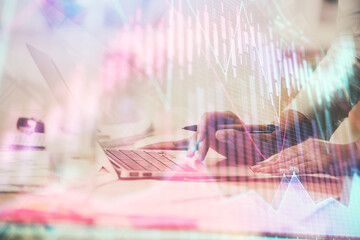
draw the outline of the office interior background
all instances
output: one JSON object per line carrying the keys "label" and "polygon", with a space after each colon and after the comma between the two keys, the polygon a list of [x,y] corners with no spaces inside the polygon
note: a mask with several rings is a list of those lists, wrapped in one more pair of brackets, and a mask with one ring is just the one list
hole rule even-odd
{"label": "office interior background", "polygon": [[[154,128],[160,140],[173,140],[175,132],[177,140],[191,135],[181,130],[184,126],[198,123],[203,113],[211,111],[233,111],[247,124],[265,124],[278,121],[291,100],[297,95],[328,50],[336,34],[337,0],[246,0],[242,1],[140,0],[123,1],[117,0],[2,0],[0,6],[0,142],[7,143],[9,134],[17,131],[16,123],[19,117],[33,118],[45,122],[51,150],[64,140],[59,137],[64,122],[72,123],[74,114],[80,110],[87,113],[85,121],[96,121],[96,126],[110,126],[138,122],[145,122]],[[27,43],[51,56],[74,99],[63,99],[62,105],[49,87],[30,55]],[[358,104],[331,137],[330,142],[343,144],[355,141],[360,135],[360,108]],[[354,231],[351,235],[359,237],[359,232]],[[270,201],[273,195],[269,193],[266,201]],[[67,106],[64,113],[61,105]]]}
{"label": "office interior background", "polygon": [[[248,17],[253,23],[255,31],[265,36],[268,42],[272,41],[276,49],[286,49],[288,58],[294,50],[314,69],[326,52],[335,34],[337,7],[337,1],[250,1],[246,5],[235,1],[225,2],[196,2],[191,6],[200,19],[204,19],[205,10],[209,17],[208,41],[199,28],[187,1],[173,2],[135,1],[123,3],[108,1],[42,1],[29,3],[25,1],[8,2],[4,0],[2,4],[1,25],[3,42],[1,96],[2,132],[14,126],[17,114],[42,119],[47,117],[48,110],[56,104],[52,95],[26,49],[26,43],[30,43],[42,49],[53,58],[64,78],[70,84],[77,81],[86,86],[88,82],[102,85],[102,94],[111,95],[111,99],[105,99],[108,106],[100,108],[103,122],[124,122],[142,118],[154,118],[163,114],[175,120],[170,123],[171,130],[187,123],[197,122],[204,112],[215,110],[233,110],[233,103],[247,123],[257,122],[264,123],[275,120],[288,103],[289,87],[279,78],[277,83],[267,80],[267,66],[263,63],[265,71],[255,66],[262,54],[253,49],[231,49],[231,30],[235,31],[235,19],[240,16],[243,32],[249,34],[246,30]],[[250,57],[245,54],[242,60],[239,53],[247,50],[254,55]],[[293,85],[292,97],[296,96],[298,89]],[[232,21],[232,25],[223,23],[224,18]],[[221,84],[225,87],[229,96],[222,91]],[[249,104],[250,94],[256,101]],[[219,38],[215,44],[214,33]],[[82,98],[80,93],[74,97]]]}

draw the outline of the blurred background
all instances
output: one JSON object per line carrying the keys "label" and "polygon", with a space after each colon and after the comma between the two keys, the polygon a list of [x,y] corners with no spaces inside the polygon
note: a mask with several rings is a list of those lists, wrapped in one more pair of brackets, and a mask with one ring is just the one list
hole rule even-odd
{"label": "blurred background", "polygon": [[161,127],[163,133],[168,133],[187,124],[196,123],[204,112],[216,110],[230,110],[235,112],[247,123],[265,123],[277,120],[291,98],[295,96],[308,76],[325,53],[336,33],[337,0],[280,0],[214,1],[135,0],[131,1],[109,0],[40,0],[36,1],[14,0],[0,1],[0,90],[1,132],[14,128],[14,123],[19,116],[32,117],[46,121],[59,106],[32,59],[25,45],[30,43],[51,56],[76,99],[84,108],[97,108],[99,124],[122,123],[146,119]]}

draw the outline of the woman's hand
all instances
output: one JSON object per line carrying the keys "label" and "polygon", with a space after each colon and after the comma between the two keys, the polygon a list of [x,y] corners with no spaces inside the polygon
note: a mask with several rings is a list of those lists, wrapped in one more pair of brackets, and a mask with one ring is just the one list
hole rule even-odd
{"label": "woman's hand", "polygon": [[198,160],[203,161],[210,146],[211,147],[222,155],[227,156],[227,147],[228,143],[222,138],[222,142],[217,140],[216,135],[216,125],[235,124],[241,124],[240,119],[233,113],[229,111],[223,112],[208,112],[203,115],[197,127],[197,131],[189,138],[176,141],[161,142],[152,144],[142,147],[144,149],[155,149],[178,150],[188,150],[188,154],[187,154],[189,158],[195,158]]}
{"label": "woman's hand", "polygon": [[188,157],[194,157],[202,162],[204,160],[209,148],[211,147],[222,155],[227,156],[226,151],[228,145],[224,142],[220,142],[216,137],[216,126],[218,125],[237,124],[241,124],[241,122],[237,115],[229,111],[223,112],[208,112],[204,114],[201,118],[200,122],[197,126],[197,131],[190,139],[188,149]]}
{"label": "woman's hand", "polygon": [[310,138],[302,143],[288,148],[281,152],[272,156],[268,159],[252,167],[253,172],[274,173],[283,173],[290,174],[294,172],[297,173],[328,173],[332,175],[342,175],[344,167],[348,167],[352,165],[356,165],[356,160],[357,150],[355,144],[332,144],[326,141]]}
{"label": "woman's hand", "polygon": [[281,131],[275,131],[271,133],[251,133],[232,129],[220,130],[216,130],[216,125],[238,124],[242,124],[242,123],[238,116],[230,111],[224,112],[208,112],[203,115],[199,124],[197,132],[191,137],[188,149],[188,156],[192,158],[195,154],[195,158],[202,161],[204,159],[209,148],[211,148],[227,158],[227,163],[232,165],[241,164],[249,164],[251,165],[267,158],[276,153],[281,149],[283,136]]}
{"label": "woman's hand", "polygon": [[[248,133],[232,129],[220,130],[216,130],[216,125],[237,124],[242,123],[238,116],[232,112],[228,111],[222,112],[208,112],[203,115],[195,133],[188,139],[177,141],[157,143],[142,147],[148,149],[174,149],[179,150],[184,149],[188,149],[188,157],[197,159],[203,161],[210,147],[228,159],[228,163],[241,164],[247,164],[252,165],[269,157],[285,148],[292,146],[309,137],[311,133],[306,130],[311,129],[311,125],[304,116],[294,110],[289,110],[283,113],[279,124],[280,130],[269,133]],[[300,129],[300,134],[296,134],[295,128]]]}
{"label": "woman's hand", "polygon": [[311,125],[304,115],[294,110],[288,110],[282,113],[279,124],[280,129],[271,133],[251,133],[229,129],[216,131],[215,124],[241,124],[239,117],[235,114],[231,112],[212,112],[204,114],[198,126],[198,132],[193,135],[188,148],[189,156],[193,156],[197,150],[197,158],[203,161],[209,148],[213,149],[226,157],[230,163],[243,164],[253,164],[269,157],[284,149],[297,144],[306,139],[313,134]]}

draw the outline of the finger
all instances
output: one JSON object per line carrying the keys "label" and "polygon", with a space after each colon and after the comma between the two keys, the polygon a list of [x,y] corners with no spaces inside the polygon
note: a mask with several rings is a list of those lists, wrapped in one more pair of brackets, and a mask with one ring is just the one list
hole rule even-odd
{"label": "finger", "polygon": [[[266,164],[254,166],[252,168],[255,172],[270,173],[277,173],[281,170],[286,168],[286,163],[278,161],[276,161],[272,164]],[[275,158],[278,159],[278,156]]]}
{"label": "finger", "polygon": [[256,133],[250,134],[242,131],[238,131],[233,129],[227,129],[223,130],[216,131],[217,140],[226,143],[230,147],[236,146],[234,147],[239,150],[237,153],[240,151],[246,156],[243,160],[251,165],[265,159],[266,158],[271,156],[277,152],[273,146],[273,139],[277,140],[276,139],[276,135],[268,133]]}
{"label": "finger", "polygon": [[334,164],[333,157],[332,155],[328,155],[324,154],[320,157],[316,158],[312,158],[311,165],[312,165],[311,168],[307,169],[308,171],[326,173],[330,173],[330,169],[333,168]]}
{"label": "finger", "polygon": [[190,142],[189,138],[186,138],[181,140],[175,141],[173,141],[174,145],[174,146],[179,147],[187,147],[189,144],[189,140]]}
{"label": "finger", "polygon": [[278,161],[279,157],[279,154],[276,154],[272,156],[266,160],[263,161],[251,167],[252,170],[256,172],[261,170],[261,168],[262,168],[275,165]]}
{"label": "finger", "polygon": [[223,116],[224,123],[219,123],[222,124],[240,124],[242,123],[239,117],[234,113],[230,111],[226,111],[221,113]]}
{"label": "finger", "polygon": [[293,157],[287,161],[280,161],[275,164],[271,166],[261,167],[258,171],[258,172],[269,173],[291,174],[296,173],[296,174],[301,173],[312,173],[316,172],[316,167],[313,162],[308,160],[308,159],[303,157],[303,154],[298,156]]}
{"label": "finger", "polygon": [[215,136],[216,128],[218,124],[234,124],[240,122],[239,118],[235,114],[231,112],[213,112],[211,113],[207,113],[203,115],[199,124],[197,132],[198,134],[198,142],[199,146],[198,147],[197,158],[202,161],[205,157],[210,146],[218,151],[222,151],[222,152],[226,153],[226,149],[218,149],[224,147],[224,145],[218,142]]}
{"label": "finger", "polygon": [[188,164],[195,169],[200,170],[206,169],[206,168],[203,162],[195,158],[192,158],[187,160],[187,164]]}
{"label": "finger", "polygon": [[206,138],[207,135],[209,130],[211,129],[215,129],[216,127],[216,117],[211,115],[204,115],[201,119],[199,124],[198,127],[197,131],[198,135],[198,140],[199,142]]}
{"label": "finger", "polygon": [[308,173],[306,174],[313,173],[317,173],[318,171],[316,165],[311,161],[301,162],[301,160],[298,160],[298,164],[293,166],[289,168],[289,172],[292,173],[298,173],[303,174]]}
{"label": "finger", "polygon": [[[227,129],[229,130],[220,130],[216,131],[215,138],[216,142],[216,146],[219,152],[225,156],[226,156],[229,163],[231,162],[235,164],[243,164],[244,162],[244,144],[243,137],[242,133],[232,129]],[[211,147],[211,142],[210,145]]]}
{"label": "finger", "polygon": [[209,148],[209,137],[212,137],[210,136],[209,136],[207,137],[206,137],[201,140],[200,141],[198,137],[198,149],[197,156],[196,156],[199,161],[203,161],[205,158]]}
{"label": "finger", "polygon": [[288,174],[292,173],[296,169],[298,169],[298,167],[296,166],[287,165],[289,166],[283,166],[279,164],[276,164],[272,166],[262,167],[257,171],[255,172],[267,173],[278,174],[276,173],[283,174]]}
{"label": "finger", "polygon": [[193,157],[198,149],[198,147],[197,136],[198,136],[196,132],[190,139],[188,147],[187,157],[189,157],[189,158]]}
{"label": "finger", "polygon": [[223,142],[231,144],[235,144],[236,132],[236,130],[231,129],[227,129],[225,130],[218,130],[215,135],[217,140],[221,142]]}
{"label": "finger", "polygon": [[[236,163],[241,164],[252,165],[262,159],[264,159],[261,154],[261,149],[258,143],[255,148],[255,142],[250,141],[247,137],[247,133],[246,133],[232,129],[227,129],[223,130],[217,130],[216,135],[217,140],[225,146],[227,150],[228,155],[236,160]],[[260,134],[253,134],[253,138],[256,135],[260,137]]]}
{"label": "finger", "polygon": [[234,124],[240,123],[241,122],[237,115],[229,111],[224,111],[226,112],[215,112],[205,113],[202,117],[198,126],[198,133],[200,137],[199,138],[200,141],[204,139],[205,138],[208,131],[210,129],[215,130],[217,125]]}
{"label": "finger", "polygon": [[268,159],[261,162],[253,166],[252,168],[259,171],[263,168],[273,167],[275,168],[279,166],[282,163],[289,161],[290,159],[283,156],[279,153],[280,154],[276,154],[268,158]]}
{"label": "finger", "polygon": [[272,165],[277,162],[280,164],[280,165],[290,161],[294,161],[297,159],[302,160],[303,158],[301,157],[305,154],[301,151],[298,151],[298,146],[293,146],[295,147],[288,148],[284,150],[279,153],[272,156],[266,160],[262,162],[258,163],[262,166],[267,166]]}
{"label": "finger", "polygon": [[[299,158],[293,155],[289,155],[288,157],[274,156],[271,163],[270,161],[269,161],[265,163],[252,167],[253,171],[263,172],[270,173],[290,173],[293,171],[297,171],[298,173]],[[275,161],[273,160],[276,159]]]}

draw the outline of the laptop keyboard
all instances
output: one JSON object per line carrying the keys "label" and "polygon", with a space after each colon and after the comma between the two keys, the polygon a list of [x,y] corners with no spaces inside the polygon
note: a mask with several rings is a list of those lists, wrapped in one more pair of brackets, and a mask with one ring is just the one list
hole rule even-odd
{"label": "laptop keyboard", "polygon": [[196,172],[196,170],[186,164],[178,164],[172,160],[173,156],[165,152],[159,152],[139,150],[113,150],[107,149],[105,151],[108,157],[112,160],[113,164],[115,164],[124,169],[132,171],[173,171],[192,172]]}

